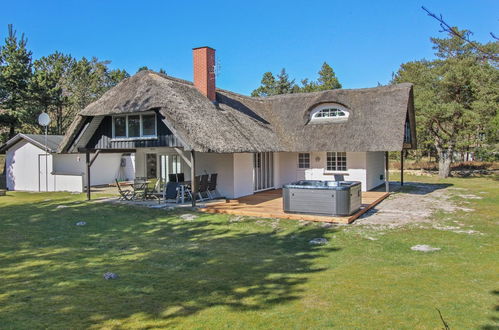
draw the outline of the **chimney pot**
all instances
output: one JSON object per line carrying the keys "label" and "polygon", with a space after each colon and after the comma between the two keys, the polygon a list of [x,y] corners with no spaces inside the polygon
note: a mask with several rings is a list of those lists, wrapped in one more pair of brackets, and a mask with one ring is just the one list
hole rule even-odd
{"label": "chimney pot", "polygon": [[199,47],[197,48],[193,48],[193,55],[194,85],[200,92],[213,102],[217,101],[216,100],[216,92],[215,75],[214,71],[215,67],[215,49],[208,47]]}

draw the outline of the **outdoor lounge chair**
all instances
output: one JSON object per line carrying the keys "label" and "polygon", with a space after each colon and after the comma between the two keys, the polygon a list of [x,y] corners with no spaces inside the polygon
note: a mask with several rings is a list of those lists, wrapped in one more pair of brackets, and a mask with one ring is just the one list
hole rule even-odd
{"label": "outdoor lounge chair", "polygon": [[185,177],[184,173],[177,173],[177,182],[183,182],[185,181]]}
{"label": "outdoor lounge chair", "polygon": [[199,196],[200,180],[201,182],[200,176],[195,176],[193,181],[195,189],[194,191],[192,188],[192,184],[186,191],[187,195],[189,196],[192,201],[193,198],[197,199],[198,194]]}
{"label": "outdoor lounge chair", "polygon": [[168,177],[169,180],[167,181],[172,182],[178,182],[177,177],[177,175],[175,174],[169,174]]}
{"label": "outdoor lounge chair", "polygon": [[[210,196],[208,190],[208,183],[209,175],[207,174],[203,174],[205,175],[201,175],[200,180],[198,192],[199,199],[202,201],[206,199],[210,199]],[[206,196],[204,199],[203,194],[207,195]]]}
{"label": "outdoor lounge chair", "polygon": [[217,182],[217,178],[218,174],[216,173],[212,173],[210,176],[210,180],[208,181],[208,185],[207,192],[210,198],[212,199],[218,195],[217,190],[216,192]]}
{"label": "outdoor lounge chair", "polygon": [[122,189],[117,179],[115,179],[116,184],[120,195],[119,200],[124,200],[128,201],[132,200],[133,196],[133,191],[128,189]]}
{"label": "outdoor lounge chair", "polygon": [[166,202],[170,200],[174,200],[176,204],[178,201],[178,188],[179,184],[176,182],[168,182],[166,185],[165,192],[164,197],[165,195],[165,202]]}

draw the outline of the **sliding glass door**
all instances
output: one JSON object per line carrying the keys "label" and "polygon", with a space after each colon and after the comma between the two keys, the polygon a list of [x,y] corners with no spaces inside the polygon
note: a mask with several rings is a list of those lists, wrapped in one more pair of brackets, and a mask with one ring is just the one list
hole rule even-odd
{"label": "sliding glass door", "polygon": [[164,182],[168,182],[168,174],[175,174],[182,173],[182,166],[180,156],[177,154],[159,154],[160,162],[160,179]]}
{"label": "sliding glass door", "polygon": [[273,154],[272,152],[264,152],[260,153],[254,153],[253,158],[253,173],[254,191],[256,192],[275,188],[274,187]]}

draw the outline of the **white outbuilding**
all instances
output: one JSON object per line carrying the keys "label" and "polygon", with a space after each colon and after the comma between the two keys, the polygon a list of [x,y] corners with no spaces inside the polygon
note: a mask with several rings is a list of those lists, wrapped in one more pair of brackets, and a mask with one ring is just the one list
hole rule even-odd
{"label": "white outbuilding", "polygon": [[[0,147],[0,152],[6,152],[5,167],[6,185],[8,190],[31,191],[60,191],[83,192],[86,184],[85,173],[85,154],[66,154],[56,153],[57,149],[63,138],[61,135],[48,135],[46,141],[44,135],[26,134],[18,134]],[[91,186],[103,185],[112,183],[117,179],[121,181],[126,180],[133,180],[135,173],[135,165],[134,154],[108,153],[100,154],[92,165]]]}

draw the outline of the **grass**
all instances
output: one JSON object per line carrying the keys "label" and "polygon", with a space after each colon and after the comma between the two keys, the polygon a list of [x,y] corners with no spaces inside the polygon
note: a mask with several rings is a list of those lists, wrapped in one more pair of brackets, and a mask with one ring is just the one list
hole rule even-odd
{"label": "grass", "polygon": [[[452,328],[497,328],[498,269],[497,216],[499,212],[499,184],[491,178],[448,179],[443,182],[484,197],[469,201],[466,206],[477,210],[472,213],[435,214],[435,221],[444,224],[457,220],[484,234],[480,235],[460,234],[428,228],[410,227],[387,231],[376,241],[367,240],[360,231],[350,226],[323,228],[319,223],[302,226],[297,222],[286,220],[238,219],[229,216],[201,214],[193,221],[182,220],[177,212],[83,201],[85,196],[60,193],[12,193],[0,199],[0,326],[5,329],[64,328],[162,328],[167,327],[209,329],[214,328],[363,328],[432,329],[443,328],[436,307]],[[441,247],[441,251],[427,254],[411,251],[410,246],[424,244]],[[330,244],[323,246],[310,246],[307,241],[316,237],[327,237]],[[109,271],[119,274],[119,279],[106,281],[102,275]],[[435,178],[408,177],[405,179],[438,182]],[[86,227],[74,226],[77,221],[87,221]],[[468,202],[456,196],[458,204]]]}

